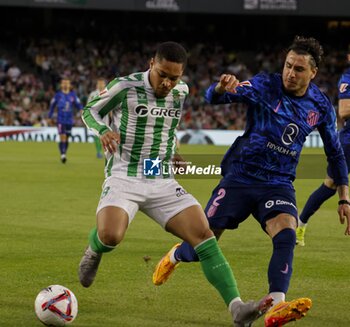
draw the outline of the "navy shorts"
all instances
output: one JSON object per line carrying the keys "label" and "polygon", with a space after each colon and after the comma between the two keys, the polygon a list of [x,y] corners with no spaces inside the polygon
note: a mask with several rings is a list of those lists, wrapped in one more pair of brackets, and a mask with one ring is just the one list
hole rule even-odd
{"label": "navy shorts", "polygon": [[71,136],[72,126],[71,124],[61,124],[59,123],[57,124],[58,132],[59,135],[64,134],[68,136]]}
{"label": "navy shorts", "polygon": [[298,219],[298,214],[296,204],[295,192],[294,189],[284,188],[271,186],[263,187],[255,187],[237,186],[223,187],[219,184],[214,190],[205,210],[211,229],[236,229],[240,223],[247,219],[251,213],[261,226],[265,230],[267,220],[276,216],[281,213],[286,213],[291,215]]}

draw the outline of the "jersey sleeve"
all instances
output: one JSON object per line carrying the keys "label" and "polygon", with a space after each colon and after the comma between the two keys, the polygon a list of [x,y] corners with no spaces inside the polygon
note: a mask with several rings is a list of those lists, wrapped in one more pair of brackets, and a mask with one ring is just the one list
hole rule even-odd
{"label": "jersey sleeve", "polygon": [[75,94],[74,97],[74,104],[78,110],[82,110],[83,108],[83,106],[78,96]]}
{"label": "jersey sleeve", "polygon": [[319,132],[324,144],[324,148],[327,158],[329,164],[329,168],[333,175],[334,180],[337,185],[348,185],[348,178],[347,167],[345,157],[339,139],[338,134],[336,130],[336,116],[335,111],[333,107],[329,101],[329,106],[326,114],[322,122],[318,127]]}
{"label": "jersey sleeve", "polygon": [[107,88],[91,101],[87,104],[83,110],[82,118],[86,126],[91,130],[97,135],[99,136],[111,130],[105,123],[103,119],[108,113],[119,106],[126,96],[128,88],[126,88],[124,84],[118,79],[116,79],[107,85]]}
{"label": "jersey sleeve", "polygon": [[87,105],[91,100],[92,102],[92,98],[93,99],[99,94],[96,94],[96,91],[92,91],[89,95],[87,101]]}
{"label": "jersey sleeve", "polygon": [[343,74],[340,79],[338,83],[338,98],[339,100],[346,99],[350,99],[350,74]]}
{"label": "jersey sleeve", "polygon": [[240,82],[236,89],[235,93],[230,92],[226,92],[222,94],[218,94],[215,90],[216,83],[212,84],[207,90],[205,96],[206,101],[211,104],[222,104],[235,102],[254,103],[260,103],[261,99],[267,84],[264,82],[269,78],[268,74],[262,73],[255,75],[252,79]]}
{"label": "jersey sleeve", "polygon": [[51,99],[50,104],[48,116],[49,119],[51,119],[53,115],[54,110],[57,104],[57,97],[56,95]]}

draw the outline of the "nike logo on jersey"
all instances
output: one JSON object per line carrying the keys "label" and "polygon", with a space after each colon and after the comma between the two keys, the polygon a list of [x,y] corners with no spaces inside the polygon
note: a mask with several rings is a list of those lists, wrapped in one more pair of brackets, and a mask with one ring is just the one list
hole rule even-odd
{"label": "nike logo on jersey", "polygon": [[274,110],[276,112],[277,112],[282,102],[282,100],[280,100],[278,104]]}

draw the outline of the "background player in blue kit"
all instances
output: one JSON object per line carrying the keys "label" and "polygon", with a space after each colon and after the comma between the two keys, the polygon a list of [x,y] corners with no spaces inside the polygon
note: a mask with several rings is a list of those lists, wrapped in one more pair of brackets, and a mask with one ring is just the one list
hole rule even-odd
{"label": "background player in blue kit", "polygon": [[[305,234],[307,223],[310,218],[320,207],[326,200],[335,195],[337,186],[335,182],[331,171],[327,170],[328,174],[324,181],[319,188],[312,193],[307,201],[299,218],[299,225],[296,232],[297,238],[296,243],[301,246],[305,246]],[[347,68],[341,76],[338,83],[338,113],[340,118],[345,120],[344,127],[339,131],[340,142],[342,146],[346,160],[348,171],[350,171],[350,123],[348,120],[350,117],[350,68]],[[350,47],[349,45],[347,56],[348,65],[350,63]]]}
{"label": "background player in blue kit", "polygon": [[55,108],[57,108],[57,117],[56,121],[59,135],[60,139],[59,144],[59,149],[61,156],[61,160],[63,164],[67,161],[66,155],[68,147],[69,137],[71,135],[71,131],[74,124],[74,107],[79,110],[84,109],[80,101],[75,92],[71,90],[71,83],[69,79],[63,78],[60,84],[60,90],[56,93],[51,101],[50,106],[48,117],[50,119],[52,119]]}
{"label": "background player in blue kit", "polygon": [[[273,251],[268,270],[269,292],[274,300],[274,306],[265,316],[265,327],[281,326],[291,321],[302,318],[311,306],[311,299],[302,298],[288,302],[285,299],[292,273],[292,266],[298,216],[293,183],[300,154],[306,138],[314,129],[318,129],[324,143],[324,148],[328,159],[330,171],[338,188],[340,200],[349,201],[348,192],[348,179],[345,159],[335,128],[335,112],[328,98],[311,81],[316,75],[324,51],[316,39],[297,36],[287,52],[282,74],[274,74],[260,73],[248,81],[240,83],[234,75],[222,75],[219,82],[210,86],[206,93],[207,102],[214,104],[237,102],[247,103],[247,124],[244,135],[238,138],[224,156],[221,166],[223,178],[214,190],[205,210],[211,228],[219,239],[225,229],[236,229],[251,213],[260,224],[262,228],[272,239]],[[180,261],[190,262],[199,260],[193,249],[186,242],[173,247],[159,262],[153,274],[153,282],[157,285],[163,284]],[[346,234],[350,236],[350,206],[342,202],[337,209],[342,223],[347,220]]]}

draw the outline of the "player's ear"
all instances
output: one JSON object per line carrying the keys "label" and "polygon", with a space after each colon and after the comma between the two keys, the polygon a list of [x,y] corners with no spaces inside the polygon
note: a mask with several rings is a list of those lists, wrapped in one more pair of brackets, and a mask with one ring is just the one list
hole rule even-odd
{"label": "player's ear", "polygon": [[151,58],[150,63],[150,69],[152,69],[154,65],[154,58]]}
{"label": "player's ear", "polygon": [[318,71],[318,67],[314,67],[313,66],[312,71],[311,79],[314,79]]}

